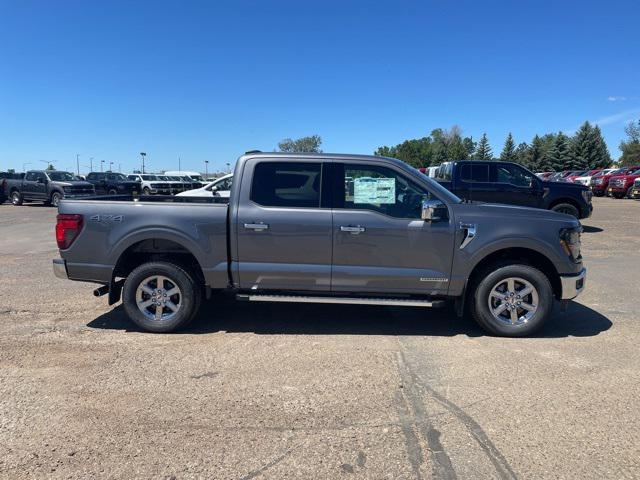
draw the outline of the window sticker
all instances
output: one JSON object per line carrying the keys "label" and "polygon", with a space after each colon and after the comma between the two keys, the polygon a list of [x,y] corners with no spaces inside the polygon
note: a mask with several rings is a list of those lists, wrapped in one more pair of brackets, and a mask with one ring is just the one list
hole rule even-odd
{"label": "window sticker", "polygon": [[383,178],[362,177],[354,179],[354,203],[359,204],[394,204],[396,199],[395,192],[395,178]]}

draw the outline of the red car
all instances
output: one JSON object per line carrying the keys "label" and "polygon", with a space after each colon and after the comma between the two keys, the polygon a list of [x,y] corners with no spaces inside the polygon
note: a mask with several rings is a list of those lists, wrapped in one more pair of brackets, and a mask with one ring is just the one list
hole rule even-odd
{"label": "red car", "polygon": [[609,180],[609,185],[607,191],[607,195],[617,198],[621,198],[625,197],[631,198],[633,184],[636,178],[640,178],[640,166],[636,166],[631,168],[632,170],[622,174],[612,176]]}
{"label": "red car", "polygon": [[583,176],[587,174],[587,170],[576,170],[578,171],[573,171],[568,174],[569,175],[564,176],[565,180],[569,182],[574,182],[576,178]]}
{"label": "red car", "polygon": [[631,167],[624,167],[605,174],[601,174],[595,175],[592,179],[591,186],[594,196],[603,196],[607,193],[609,185],[610,180],[613,176],[624,175],[632,172],[640,168],[640,166],[635,166]]}

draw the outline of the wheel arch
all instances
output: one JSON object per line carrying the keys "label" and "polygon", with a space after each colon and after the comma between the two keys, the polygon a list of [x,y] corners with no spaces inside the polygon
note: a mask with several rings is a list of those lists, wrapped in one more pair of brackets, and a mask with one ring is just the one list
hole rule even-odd
{"label": "wheel arch", "polygon": [[560,204],[566,203],[571,205],[577,209],[579,213],[582,211],[581,207],[578,201],[570,197],[563,197],[555,199],[549,204],[549,205],[548,209],[551,209]]}

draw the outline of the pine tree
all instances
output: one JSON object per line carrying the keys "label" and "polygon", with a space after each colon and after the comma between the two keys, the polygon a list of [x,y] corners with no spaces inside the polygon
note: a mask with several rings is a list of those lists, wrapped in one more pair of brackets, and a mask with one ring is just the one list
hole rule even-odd
{"label": "pine tree", "polygon": [[572,159],[571,147],[569,138],[561,132],[559,132],[551,149],[548,154],[549,165],[551,169],[558,172],[561,171],[571,169]]}
{"label": "pine tree", "polygon": [[625,166],[631,166],[640,164],[640,120],[638,120],[637,125],[633,122],[629,123],[625,128],[625,132],[627,135],[627,139],[621,142],[619,147],[622,152],[622,155],[619,160],[620,165]]}
{"label": "pine tree", "polygon": [[545,146],[543,139],[539,136],[535,135],[530,146],[528,154],[529,163],[528,168],[535,172],[539,172],[552,170],[550,164],[547,160]]}
{"label": "pine tree", "polygon": [[478,144],[474,157],[475,160],[492,160],[493,158],[492,150],[489,144],[486,133],[483,134]]}
{"label": "pine tree", "polygon": [[530,165],[531,163],[531,150],[529,146],[526,142],[522,142],[516,147],[514,152],[515,158],[515,162],[527,168],[531,169]]}
{"label": "pine tree", "polygon": [[512,162],[516,162],[515,147],[515,143],[512,135],[510,131],[507,137],[502,151],[500,156],[500,160],[505,161]]}
{"label": "pine tree", "polygon": [[612,162],[606,143],[602,135],[600,128],[596,125],[593,132],[595,147],[596,157],[595,164],[590,168],[606,168],[610,166]]}
{"label": "pine tree", "polygon": [[580,169],[594,169],[597,161],[596,143],[594,133],[594,129],[588,121],[585,121],[581,126],[572,139],[572,146],[571,150],[572,158],[571,168]]}

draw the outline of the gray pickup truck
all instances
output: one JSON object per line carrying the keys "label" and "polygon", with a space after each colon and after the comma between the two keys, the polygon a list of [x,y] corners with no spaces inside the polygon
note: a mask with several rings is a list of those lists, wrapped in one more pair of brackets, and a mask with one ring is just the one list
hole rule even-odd
{"label": "gray pickup truck", "polygon": [[533,208],[466,202],[404,163],[390,158],[351,155],[313,154],[249,153],[238,159],[230,198],[142,197],[135,199],[61,201],[55,234],[62,258],[52,261],[57,277],[100,284],[94,295],[108,294],[110,305],[122,299],[126,313],[143,330],[166,333],[185,326],[197,313],[202,299],[221,289],[232,290],[243,301],[296,302],[431,307],[453,300],[458,316],[468,310],[483,328],[495,335],[520,336],[532,333],[550,316],[554,300],[574,299],[584,288],[586,274],[580,252],[581,223],[572,216]]}

